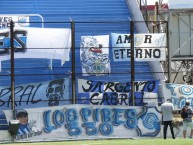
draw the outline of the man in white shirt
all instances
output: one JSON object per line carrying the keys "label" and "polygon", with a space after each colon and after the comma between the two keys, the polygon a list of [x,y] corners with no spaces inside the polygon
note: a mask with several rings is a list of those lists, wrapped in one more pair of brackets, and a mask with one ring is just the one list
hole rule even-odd
{"label": "man in white shirt", "polygon": [[173,104],[172,104],[170,99],[167,99],[166,102],[161,105],[161,112],[162,114],[164,127],[163,130],[164,139],[166,139],[167,135],[167,131],[168,125],[170,126],[171,134],[172,134],[172,138],[175,139],[173,128],[172,122],[173,118],[173,111],[174,109]]}

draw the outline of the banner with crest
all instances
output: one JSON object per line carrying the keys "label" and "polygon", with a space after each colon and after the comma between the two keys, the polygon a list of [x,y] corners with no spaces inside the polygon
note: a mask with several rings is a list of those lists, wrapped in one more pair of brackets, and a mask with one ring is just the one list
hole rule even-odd
{"label": "banner with crest", "polygon": [[109,35],[102,35],[98,36],[81,36],[81,42],[80,47],[81,45],[80,52],[80,56],[82,69],[83,75],[87,76],[90,75],[104,75],[110,73],[110,68],[109,49]]}

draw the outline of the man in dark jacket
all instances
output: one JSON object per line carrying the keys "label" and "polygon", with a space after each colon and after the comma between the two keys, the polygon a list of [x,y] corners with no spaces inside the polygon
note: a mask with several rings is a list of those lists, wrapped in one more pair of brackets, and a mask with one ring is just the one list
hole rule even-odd
{"label": "man in dark jacket", "polygon": [[183,134],[184,138],[186,138],[186,134],[188,127],[191,129],[190,139],[191,138],[193,137],[193,126],[192,117],[193,111],[190,107],[190,101],[188,100],[186,100],[185,106],[181,109],[187,109],[187,115],[188,113],[187,117],[183,118]]}

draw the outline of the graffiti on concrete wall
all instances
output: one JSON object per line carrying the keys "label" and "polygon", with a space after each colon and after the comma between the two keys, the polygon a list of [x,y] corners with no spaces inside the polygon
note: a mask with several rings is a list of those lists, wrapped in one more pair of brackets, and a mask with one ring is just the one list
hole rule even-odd
{"label": "graffiti on concrete wall", "polygon": [[[161,116],[159,110],[155,107],[129,107],[123,106],[119,107],[107,106],[78,105],[66,105],[64,106],[49,107],[38,109],[27,109],[29,121],[37,120],[31,127],[32,132],[30,134],[26,132],[26,133],[16,135],[15,138],[17,140],[31,140],[36,139],[40,140],[67,139],[82,139],[113,138],[120,138],[143,137],[155,137],[160,135],[160,131],[161,127],[160,120]],[[12,111],[4,111],[8,121],[12,119],[11,116]]]}

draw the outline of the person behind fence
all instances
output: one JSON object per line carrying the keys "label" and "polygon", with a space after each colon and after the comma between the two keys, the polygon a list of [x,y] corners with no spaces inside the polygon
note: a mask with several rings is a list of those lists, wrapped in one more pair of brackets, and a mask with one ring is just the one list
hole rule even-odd
{"label": "person behind fence", "polygon": [[168,126],[170,126],[170,130],[172,135],[172,138],[175,139],[173,128],[172,119],[173,121],[173,113],[174,109],[173,104],[172,104],[170,99],[167,99],[166,102],[161,105],[161,110],[163,122],[164,127],[163,128],[163,135],[165,140],[167,137],[167,130]]}
{"label": "person behind fence", "polygon": [[186,100],[185,105],[181,110],[181,116],[183,120],[183,137],[186,138],[187,130],[189,127],[191,130],[191,132],[189,137],[192,138],[193,138],[193,126],[192,117],[193,111],[190,107],[190,101],[188,100]]}
{"label": "person behind fence", "polygon": [[17,110],[16,115],[16,119],[20,120],[19,121],[19,126],[17,135],[21,135],[28,134],[32,132],[32,130],[29,126],[28,121],[28,112],[26,110],[20,109],[22,110]]}

